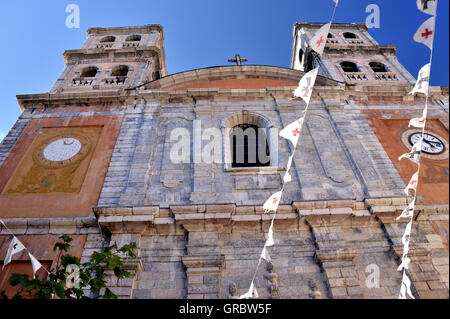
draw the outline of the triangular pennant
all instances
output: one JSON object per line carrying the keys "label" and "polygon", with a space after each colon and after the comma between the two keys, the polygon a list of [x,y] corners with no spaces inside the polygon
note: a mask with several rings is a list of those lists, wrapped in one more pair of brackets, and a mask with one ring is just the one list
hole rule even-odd
{"label": "triangular pennant", "polygon": [[402,218],[409,218],[413,217],[414,213],[415,206],[414,199],[402,212],[396,219],[397,220],[401,219]]}
{"label": "triangular pennant", "polygon": [[417,80],[413,89],[409,94],[424,93],[422,94],[428,95],[429,89],[429,84],[431,68],[431,64],[429,63],[428,63],[419,70],[418,76]]}
{"label": "triangular pennant", "polygon": [[270,256],[266,247],[264,247],[261,254],[260,258],[265,259],[267,261],[271,261],[271,260]]}
{"label": "triangular pennant", "polygon": [[419,42],[417,43],[422,43],[431,49],[433,48],[433,44],[435,28],[435,17],[433,16],[427,20],[421,25],[417,31],[414,36],[414,41]]}
{"label": "triangular pennant", "polygon": [[276,211],[279,205],[281,199],[282,193],[282,191],[278,191],[280,192],[275,193],[269,197],[269,199],[264,203],[263,208],[264,210],[271,211]]}
{"label": "triangular pennant", "polygon": [[417,0],[417,8],[421,11],[427,14],[432,15],[436,15],[437,5],[437,0]]}
{"label": "triangular pennant", "polygon": [[404,158],[406,158],[415,163],[418,164],[420,163],[420,156],[422,148],[422,138],[419,138],[419,139],[412,147],[410,152],[402,155],[398,158],[399,161]]}
{"label": "triangular pennant", "polygon": [[403,275],[399,299],[407,299],[406,296],[407,293],[410,297],[410,298],[415,299],[411,291],[411,282],[409,278],[406,274],[405,269],[403,272]]}
{"label": "triangular pennant", "polygon": [[286,183],[290,182],[292,179],[292,177],[289,172],[291,167],[294,154],[293,154],[289,157],[286,169],[286,172],[283,178],[283,182]]}
{"label": "triangular pennant", "polygon": [[408,196],[410,196],[410,194],[409,192],[411,189],[415,191],[413,192],[416,192],[418,181],[418,171],[415,173],[414,173],[410,181],[404,190],[405,194]]}
{"label": "triangular pennant", "polygon": [[427,107],[425,107],[422,114],[422,117],[418,118],[414,118],[410,120],[408,127],[412,126],[418,128],[424,128],[426,124],[427,114]]}
{"label": "triangular pennant", "polygon": [[274,245],[273,232],[273,221],[272,219],[271,226],[269,228],[268,235],[265,245],[265,247],[269,247]]}
{"label": "triangular pennant", "polygon": [[321,56],[322,56],[326,43],[329,32],[331,26],[331,22],[322,26],[315,34],[311,40],[310,43],[311,48],[317,53]]}
{"label": "triangular pennant", "polygon": [[299,97],[303,99],[306,103],[308,105],[311,97],[315,82],[318,72],[319,68],[315,68],[304,75],[300,81],[298,87],[295,89],[294,94],[295,97]]}
{"label": "triangular pennant", "polygon": [[33,277],[35,276],[37,271],[42,267],[42,264],[30,253],[28,253],[28,254],[30,258],[32,263],[33,273]]}
{"label": "triangular pennant", "polygon": [[240,296],[239,299],[245,299],[258,298],[259,296],[257,292],[255,286],[254,288],[254,283],[252,282],[248,291],[248,292],[243,295]]}
{"label": "triangular pennant", "polygon": [[21,243],[17,237],[13,236],[13,238],[8,249],[5,259],[4,263],[3,268],[8,264],[10,263],[13,255],[18,253],[25,249],[24,245]]}
{"label": "triangular pennant", "polygon": [[279,135],[284,138],[290,140],[294,147],[297,145],[302,129],[305,117],[304,116],[299,118],[285,127],[282,131],[280,131]]}

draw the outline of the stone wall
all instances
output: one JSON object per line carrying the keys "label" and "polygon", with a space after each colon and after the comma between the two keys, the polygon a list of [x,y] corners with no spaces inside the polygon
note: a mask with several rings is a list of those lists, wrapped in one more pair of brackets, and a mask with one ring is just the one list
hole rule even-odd
{"label": "stone wall", "polygon": [[[397,298],[401,281],[401,274],[397,269],[402,250],[401,239],[406,223],[394,221],[406,204],[406,198],[367,199],[363,202],[350,200],[295,202],[291,205],[280,206],[274,225],[275,246],[268,248],[272,261],[270,265],[263,260],[255,277],[255,286],[261,298]],[[111,239],[122,244],[132,241],[138,242],[139,252],[138,259],[134,263],[134,277],[125,283],[111,283],[116,286],[113,290],[123,298],[235,298],[247,291],[257,266],[271,217],[262,213],[259,206],[211,205],[195,205],[191,206],[172,206],[169,210],[157,207],[97,208],[100,227],[113,233]],[[425,207],[418,205],[411,249],[412,264],[409,271],[413,284],[414,295],[418,298],[448,298],[448,251],[430,227],[432,221],[439,220],[448,221],[448,206]],[[372,287],[366,284],[374,266],[379,270],[379,287]],[[88,236],[87,245],[92,241]]]}

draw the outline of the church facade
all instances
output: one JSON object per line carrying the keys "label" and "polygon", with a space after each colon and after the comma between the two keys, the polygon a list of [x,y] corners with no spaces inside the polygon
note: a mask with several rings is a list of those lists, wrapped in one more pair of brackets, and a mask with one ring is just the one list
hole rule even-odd
{"label": "church facade", "polygon": [[[271,216],[264,213],[262,206],[269,196],[280,189],[292,145],[277,135],[281,129],[302,115],[305,103],[291,95],[302,75],[316,66],[320,68],[303,131],[293,158],[292,182],[286,184],[274,225],[275,246],[268,248],[272,262],[263,261],[255,277],[255,286],[261,298],[398,298],[402,274],[396,270],[403,252],[402,237],[407,221],[395,219],[407,205],[404,189],[415,168],[413,164],[397,158],[410,149],[419,130],[408,128],[408,121],[422,113],[424,97],[408,95],[416,79],[397,61],[395,46],[378,44],[369,34],[365,24],[333,24],[321,60],[304,44],[321,25],[314,23],[297,23],[294,27],[290,68],[243,64],[205,68],[167,75],[163,29],[160,25],[114,28],[90,28],[83,48],[64,52],[66,68],[48,93],[17,96],[23,112],[0,146],[0,217],[41,263],[50,267],[57,258],[50,249],[60,234],[67,234],[75,238],[72,253],[86,259],[95,250],[111,243],[137,242],[138,258],[126,259],[126,267],[133,277],[118,281],[110,280],[109,285],[120,298],[236,298],[247,291],[266,238]],[[448,298],[449,158],[448,87],[432,87],[426,131],[431,143],[424,147],[416,208],[409,256],[411,260],[409,271],[414,295],[418,298]],[[254,165],[237,163],[233,129],[255,127],[263,133],[253,140],[265,146],[265,161]],[[0,273],[0,290],[7,285],[5,279],[12,272],[26,272],[27,255],[23,254]],[[4,259],[10,237],[5,229],[0,230],[0,262]],[[250,156],[252,140],[247,135],[242,141],[246,156]]]}

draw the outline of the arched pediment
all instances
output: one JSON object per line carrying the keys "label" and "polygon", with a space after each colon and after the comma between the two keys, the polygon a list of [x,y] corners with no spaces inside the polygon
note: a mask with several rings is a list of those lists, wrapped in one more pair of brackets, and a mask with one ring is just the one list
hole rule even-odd
{"label": "arched pediment", "polygon": [[[269,87],[293,87],[297,86],[300,79],[304,72],[287,68],[270,66],[252,65],[244,66],[222,66],[199,69],[187,71],[170,75],[148,83],[144,85],[145,89],[153,90],[158,89],[172,91],[183,91],[189,89],[214,88],[226,90],[233,89],[265,89]],[[337,86],[339,82],[318,75],[316,85],[321,86]]]}

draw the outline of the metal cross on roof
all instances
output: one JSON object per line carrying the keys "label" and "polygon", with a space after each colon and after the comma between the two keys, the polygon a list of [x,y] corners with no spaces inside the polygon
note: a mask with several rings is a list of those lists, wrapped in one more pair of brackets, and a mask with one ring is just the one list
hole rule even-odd
{"label": "metal cross on roof", "polygon": [[237,65],[241,65],[242,62],[246,62],[249,60],[245,58],[241,58],[239,54],[236,54],[234,58],[232,58],[228,59],[228,62],[233,62],[237,64]]}

